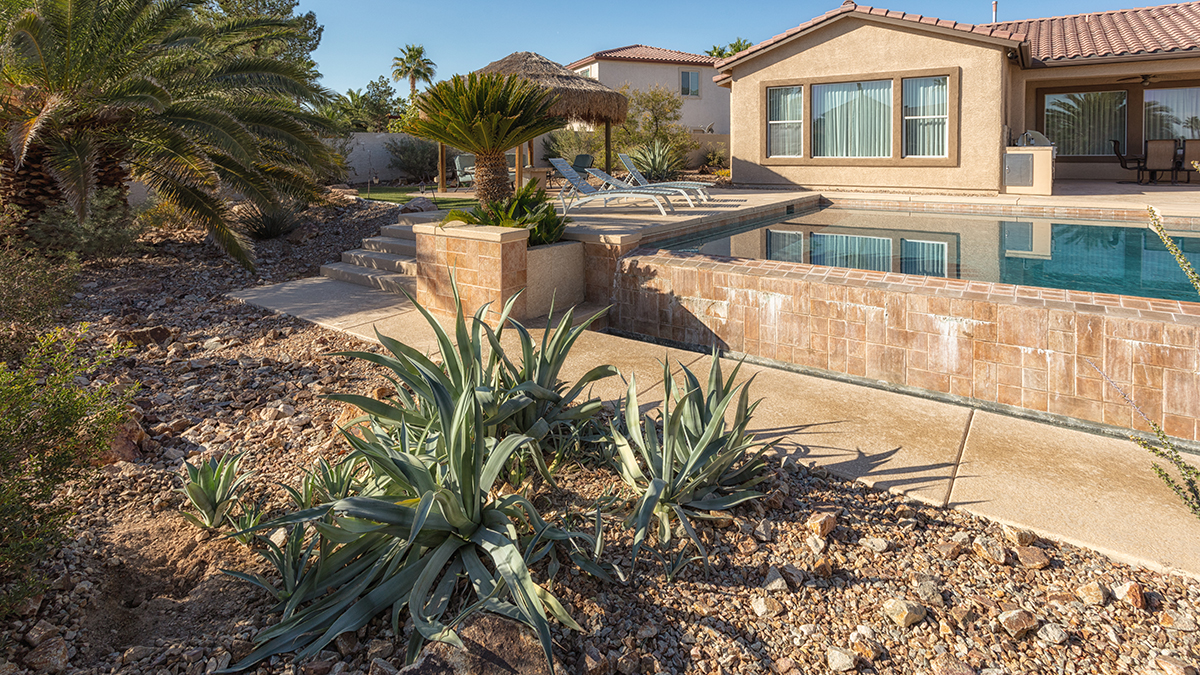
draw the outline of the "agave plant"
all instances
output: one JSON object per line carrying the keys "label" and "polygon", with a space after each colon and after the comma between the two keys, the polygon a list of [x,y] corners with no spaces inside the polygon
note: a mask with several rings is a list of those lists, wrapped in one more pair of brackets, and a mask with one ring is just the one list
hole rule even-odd
{"label": "agave plant", "polygon": [[239,474],[239,466],[242,454],[226,454],[220,459],[211,458],[197,466],[185,461],[188,477],[180,491],[187,496],[198,515],[186,512],[181,512],[185,519],[203,529],[212,529],[220,526],[237,503],[241,486],[250,474]]}
{"label": "agave plant", "polygon": [[[655,519],[659,544],[669,544],[676,519],[708,565],[707,552],[690,522],[694,518],[710,518],[709,511],[723,511],[764,495],[750,488],[765,480],[763,453],[774,444],[759,444],[746,430],[757,403],[749,403],[749,383],[734,385],[740,363],[726,381],[722,376],[719,357],[713,355],[706,392],[689,368],[682,367],[684,384],[680,386],[664,363],[664,395],[661,418],[662,436],[660,441],[655,420],[650,417],[640,420],[635,377],[631,377],[625,404],[623,432],[610,422],[621,478],[641,495],[629,520],[635,531],[632,559],[633,565]],[[726,423],[725,414],[736,398],[736,411],[731,425]],[[675,572],[682,564],[678,558],[672,567]]]}
{"label": "agave plant", "polygon": [[[381,613],[389,611],[393,630],[400,633],[402,612],[407,611],[415,626],[409,641],[408,661],[412,663],[426,639],[462,646],[454,628],[467,616],[480,609],[519,619],[536,630],[548,660],[551,654],[550,614],[572,629],[580,629],[555,596],[532,580],[527,559],[545,542],[579,539],[584,550],[595,545],[590,535],[558,529],[543,520],[531,502],[517,495],[498,496],[493,488],[500,471],[514,452],[537,441],[517,433],[501,440],[487,436],[483,407],[475,390],[462,391],[456,399],[432,372],[424,376],[439,409],[435,435],[412,435],[403,423],[386,434],[364,429],[363,438],[345,434],[358,456],[367,459],[372,475],[362,493],[291,514],[262,526],[299,528],[311,525],[321,538],[337,545],[290,577],[298,580],[284,605],[282,622],[256,635],[257,649],[231,669],[239,671],[275,654],[295,650],[299,660],[317,652],[342,632],[357,630]],[[463,608],[455,618],[442,621],[450,605]],[[461,575],[470,580],[466,586],[456,583]],[[304,549],[313,556],[313,544]]]}
{"label": "agave plant", "polygon": [[676,148],[669,143],[660,139],[634,150],[630,156],[638,170],[651,182],[658,182],[669,181],[677,177],[682,170],[684,165],[683,158]]}
{"label": "agave plant", "polygon": [[[309,564],[318,540],[317,536],[310,538],[306,544],[305,538],[306,528],[298,525],[290,528],[281,546],[268,538],[259,536],[247,531],[237,532],[234,536],[254,536],[262,542],[264,549],[255,549],[259,555],[270,563],[279,579],[277,585],[258,573],[248,573],[232,570],[221,570],[226,574],[241,579],[261,588],[285,605],[275,608],[280,611],[292,597],[297,597],[295,592],[303,586],[311,586],[310,580],[315,578],[316,565]],[[258,528],[256,523],[250,530]]]}
{"label": "agave plant", "polygon": [[264,514],[261,503],[253,503],[248,505],[244,502],[240,502],[240,512],[236,517],[231,514],[226,516],[229,522],[235,528],[235,533],[230,536],[246,547],[253,547],[257,538],[253,531],[261,522]]}

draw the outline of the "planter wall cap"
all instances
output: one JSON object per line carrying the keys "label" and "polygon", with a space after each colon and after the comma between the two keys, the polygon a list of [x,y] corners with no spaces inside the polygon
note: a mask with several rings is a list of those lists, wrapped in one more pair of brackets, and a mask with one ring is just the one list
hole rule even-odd
{"label": "planter wall cap", "polygon": [[503,243],[528,240],[529,231],[522,228],[508,228],[492,226],[472,226],[460,221],[452,221],[444,226],[437,224],[421,224],[413,225],[412,230],[416,234],[450,237]]}

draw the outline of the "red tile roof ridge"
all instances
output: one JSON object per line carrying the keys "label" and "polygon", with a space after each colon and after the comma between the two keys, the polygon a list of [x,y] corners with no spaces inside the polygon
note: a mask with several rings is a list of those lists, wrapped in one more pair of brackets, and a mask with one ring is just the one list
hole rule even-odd
{"label": "red tile roof ridge", "polygon": [[621,47],[598,51],[566,66],[570,70],[587,62],[602,60],[659,62],[693,64],[712,66],[719,59],[711,56],[686,52],[641,44],[633,44]]}
{"label": "red tile roof ridge", "polygon": [[1006,24],[1023,23],[1038,21],[1047,21],[1057,19],[1071,19],[1090,16],[1095,16],[1119,14],[1174,7],[1195,6],[1200,7],[1200,1],[1190,1],[1192,2],[1173,3],[1145,6],[1133,8],[1127,8],[1063,15],[1048,17],[1034,17],[977,24],[983,26],[997,26]]}

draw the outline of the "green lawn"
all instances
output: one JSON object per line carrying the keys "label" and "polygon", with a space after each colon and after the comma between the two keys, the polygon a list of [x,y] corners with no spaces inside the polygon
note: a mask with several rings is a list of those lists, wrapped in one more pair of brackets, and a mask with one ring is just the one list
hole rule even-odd
{"label": "green lawn", "polygon": [[[359,190],[359,197],[402,204],[417,196],[421,196],[417,186],[399,187],[376,185],[370,185],[369,193],[366,185],[357,186]],[[464,192],[462,197],[449,197],[433,198],[431,193],[426,193],[440,209],[470,209],[478,205],[478,201]]]}

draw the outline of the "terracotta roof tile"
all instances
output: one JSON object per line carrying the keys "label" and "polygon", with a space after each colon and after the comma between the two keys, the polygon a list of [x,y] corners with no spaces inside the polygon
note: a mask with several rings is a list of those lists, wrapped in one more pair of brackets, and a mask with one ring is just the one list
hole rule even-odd
{"label": "terracotta roof tile", "polygon": [[587,62],[595,60],[631,61],[662,63],[694,64],[712,67],[717,61],[715,57],[637,44],[624,47],[597,52],[565,67],[572,69]]}
{"label": "terracotta roof tile", "polygon": [[843,14],[856,13],[878,16],[952,29],[974,34],[1008,40],[1021,41],[1025,38],[1019,32],[1001,28],[997,25],[989,26],[978,26],[882,8],[857,5],[848,0],[840,6],[783,33],[751,47],[735,55],[716,62],[715,67],[720,69],[735,61],[749,56],[798,33]]}
{"label": "terracotta roof tile", "polygon": [[1034,59],[1044,62],[1060,62],[1077,59],[1149,55],[1171,52],[1200,50],[1200,1],[1176,4],[1066,16],[987,24],[988,28],[1025,34]]}

